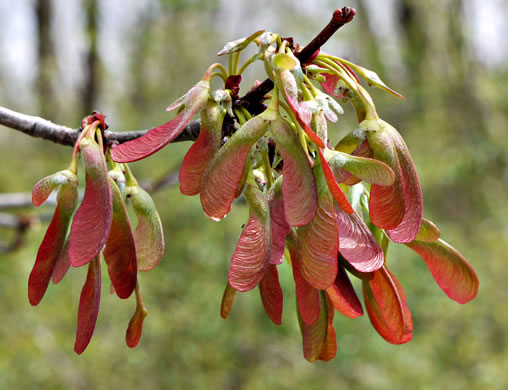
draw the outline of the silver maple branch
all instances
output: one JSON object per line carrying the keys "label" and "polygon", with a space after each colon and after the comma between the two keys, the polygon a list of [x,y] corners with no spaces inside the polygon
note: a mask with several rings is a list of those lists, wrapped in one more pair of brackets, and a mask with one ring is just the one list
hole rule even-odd
{"label": "silver maple branch", "polygon": [[[15,130],[17,130],[33,137],[41,138],[47,140],[63,145],[70,146],[74,145],[81,131],[79,128],[72,128],[57,124],[40,117],[24,114],[0,106],[0,124]],[[125,132],[115,132],[106,130],[104,133],[105,138],[111,142],[123,143],[143,136],[149,130],[141,130]],[[194,141],[198,138],[200,130],[200,121],[196,120],[191,122],[186,126],[181,134],[171,142]]]}

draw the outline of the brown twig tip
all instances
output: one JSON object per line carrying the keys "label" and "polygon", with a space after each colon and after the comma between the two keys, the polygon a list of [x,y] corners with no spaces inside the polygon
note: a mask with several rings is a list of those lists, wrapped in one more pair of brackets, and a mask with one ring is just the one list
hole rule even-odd
{"label": "brown twig tip", "polygon": [[356,10],[354,8],[346,7],[341,8],[343,9],[338,9],[334,11],[332,19],[337,23],[344,24],[351,22],[356,14]]}

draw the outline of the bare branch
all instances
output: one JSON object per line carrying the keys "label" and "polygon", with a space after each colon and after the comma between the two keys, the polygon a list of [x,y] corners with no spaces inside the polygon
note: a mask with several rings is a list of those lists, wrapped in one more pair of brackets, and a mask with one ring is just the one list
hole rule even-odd
{"label": "bare branch", "polygon": [[[73,146],[79,135],[81,129],[74,129],[64,126],[56,124],[48,120],[35,116],[23,114],[0,106],[0,124],[19,131],[31,136],[46,139],[62,145]],[[104,135],[107,140],[122,143],[138,138],[145,134],[149,130],[137,130],[139,131],[121,132],[104,131]],[[171,142],[191,141],[195,141],[199,135],[200,127],[200,122],[198,120],[190,122],[181,134]]]}

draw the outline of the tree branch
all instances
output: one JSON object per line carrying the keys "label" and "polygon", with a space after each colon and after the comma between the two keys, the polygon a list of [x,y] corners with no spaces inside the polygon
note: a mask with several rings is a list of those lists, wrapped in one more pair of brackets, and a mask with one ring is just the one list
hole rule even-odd
{"label": "tree branch", "polygon": [[[45,119],[16,112],[0,106],[0,124],[22,132],[31,136],[45,139],[63,145],[74,146],[81,130],[55,124]],[[354,9],[347,7],[335,10],[330,22],[314,39],[296,55],[302,64],[309,60],[320,48],[338,29],[352,20],[356,13]],[[264,107],[261,102],[266,94],[274,87],[273,80],[267,79],[264,82],[234,102],[234,106],[243,106],[249,109],[253,114],[263,111]],[[105,131],[104,135],[107,141],[121,143],[138,138],[145,134],[148,130],[138,130],[138,131],[116,133],[118,132]],[[194,121],[188,124],[182,133],[171,142],[194,141],[198,138],[200,129],[200,121]]]}
{"label": "tree branch", "polygon": [[[41,138],[63,145],[73,146],[79,135],[81,129],[75,129],[56,124],[48,120],[35,116],[20,113],[0,106],[0,124],[5,126],[22,132],[33,137]],[[104,135],[107,140],[122,143],[138,138],[145,134],[149,130],[137,130],[139,131],[121,132],[104,131]],[[171,142],[191,141],[195,141],[199,135],[200,127],[200,122],[198,120],[190,122],[181,134]]]}

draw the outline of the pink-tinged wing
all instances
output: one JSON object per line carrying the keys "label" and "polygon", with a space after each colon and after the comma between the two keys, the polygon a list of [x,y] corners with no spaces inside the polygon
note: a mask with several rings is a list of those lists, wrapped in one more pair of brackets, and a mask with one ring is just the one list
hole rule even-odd
{"label": "pink-tinged wing", "polygon": [[383,229],[393,229],[400,225],[405,215],[404,201],[405,197],[402,179],[401,168],[394,143],[390,135],[387,131],[376,131],[368,132],[368,138],[369,144],[373,151],[375,158],[384,162],[391,168],[395,175],[394,184],[387,186],[383,186],[376,184],[372,185],[370,194],[369,205],[369,212],[372,223],[377,226]]}
{"label": "pink-tinged wing", "polygon": [[404,290],[402,286],[396,277],[392,273],[387,267],[386,269],[395,285],[401,299],[404,315],[404,329],[403,336],[399,344],[408,343],[412,338],[412,334],[414,327],[411,313],[407,304],[407,298]]}
{"label": "pink-tinged wing", "polygon": [[69,258],[71,263],[75,268],[86,264],[96,257],[103,248],[110,230],[112,218],[112,200],[110,183],[108,178],[106,162],[102,151],[98,144],[92,139],[86,138],[81,141],[80,150],[86,171],[86,185],[84,197],[82,202],[74,217],[70,232],[69,253]]}
{"label": "pink-tinged wing", "polygon": [[283,175],[282,190],[284,201],[284,208],[287,222],[291,226],[300,226],[307,225],[313,218],[315,214],[317,206],[317,191],[314,176],[306,154],[302,147],[296,134],[282,118],[271,123],[270,129],[279,149],[284,161],[283,168]]}
{"label": "pink-tinged wing", "polygon": [[275,78],[277,84],[283,91],[286,99],[291,110],[294,114],[298,122],[304,131],[309,137],[311,141],[315,143],[318,147],[323,148],[325,147],[323,141],[308,125],[301,117],[299,111],[298,93],[296,81],[290,70],[284,69],[275,72],[276,77]]}
{"label": "pink-tinged wing", "polygon": [[340,207],[348,214],[352,214],[354,211],[348,200],[338,184],[330,167],[323,154],[322,150],[319,150],[319,154],[323,173],[329,189],[335,200]]}
{"label": "pink-tinged wing", "polygon": [[232,309],[233,304],[235,295],[236,295],[236,290],[228,283],[224,291],[222,300],[221,305],[221,318],[226,319],[229,315]]}
{"label": "pink-tinged wing", "polygon": [[120,190],[114,181],[110,178],[110,184],[112,189],[113,207],[113,211],[112,224],[108,238],[105,245],[104,253],[104,258],[107,264],[109,276],[116,292],[120,298],[125,299],[129,297],[135,289],[137,281],[137,270],[136,249],[130,223]]}
{"label": "pink-tinged wing", "polygon": [[282,320],[283,300],[283,294],[280,286],[277,268],[274,264],[270,264],[267,269],[259,285],[260,296],[265,310],[270,319],[277,325],[281,325]]}
{"label": "pink-tinged wing", "polygon": [[415,241],[405,244],[417,253],[422,257],[437,283],[444,292],[453,300],[462,304],[466,303],[476,297],[479,286],[479,280],[474,270],[468,261],[454,248],[443,240],[439,239],[436,241],[430,242]]}
{"label": "pink-tinged wing", "polygon": [[440,231],[438,227],[431,221],[423,217],[420,229],[415,239],[416,241],[431,242],[438,240],[440,237]]}
{"label": "pink-tinged wing", "polygon": [[331,303],[335,309],[344,315],[351,318],[355,318],[363,315],[363,309],[349,278],[344,268],[339,265],[336,279],[333,285],[326,290],[326,293]]}
{"label": "pink-tinged wing", "polygon": [[374,272],[374,277],[369,281],[362,281],[363,291],[366,307],[371,323],[380,335],[387,341],[393,344],[401,344],[408,341],[407,339],[406,330],[409,329],[408,324],[409,319],[407,317],[408,309],[406,309],[405,295],[401,295],[398,288],[399,284],[394,281],[393,275],[384,267]]}
{"label": "pink-tinged wing", "polygon": [[270,262],[272,242],[272,236],[268,202],[267,198],[262,192],[252,185],[247,184],[245,194],[250,210],[249,222],[242,233],[234,253],[232,259],[229,271],[229,284],[235,289],[242,292],[248,291],[257,286],[263,277]]}
{"label": "pink-tinged wing", "polygon": [[182,194],[190,196],[200,193],[203,174],[208,167],[212,159],[219,149],[221,144],[222,134],[222,117],[220,107],[215,103],[209,103],[205,109],[201,112],[201,128],[199,137],[190,148],[184,158],[179,174],[180,190]]}
{"label": "pink-tinged wing", "polygon": [[333,284],[337,274],[337,258],[339,247],[339,234],[336,222],[333,198],[329,191],[322,173],[320,167],[316,166],[314,169],[318,191],[318,208],[314,219],[307,225],[298,229],[298,243],[299,251],[302,261],[301,271],[305,279],[314,287],[320,290],[325,290]]}
{"label": "pink-tinged wing", "polygon": [[81,292],[80,301],[78,312],[78,320],[76,338],[74,349],[77,354],[81,354],[85,350],[89,343],[93,334],[95,327],[99,309],[101,290],[101,273],[100,258],[99,256],[90,262],[86,281]]}
{"label": "pink-tinged wing", "polygon": [[272,188],[271,192],[269,195],[269,204],[272,235],[272,247],[270,264],[282,264],[285,250],[285,238],[289,233],[290,227],[286,220],[284,209],[284,202],[281,190],[279,185],[275,184]]}
{"label": "pink-tinged wing", "polygon": [[69,249],[69,238],[68,235],[59,254],[56,261],[52,275],[52,282],[57,285],[63,278],[66,274],[70,266],[70,262],[68,253]]}
{"label": "pink-tinged wing", "polygon": [[210,217],[216,220],[224,218],[229,212],[241,181],[246,161],[252,147],[257,141],[266,132],[269,121],[261,114],[251,119],[244,124],[219,150],[212,161],[209,168],[204,175],[200,197],[204,212]]}
{"label": "pink-tinged wing", "polygon": [[334,308],[330,299],[326,293],[325,296],[326,300],[327,316],[327,331],[321,352],[318,359],[325,361],[329,361],[333,359],[336,355],[337,349],[336,334],[333,325],[334,312]]}
{"label": "pink-tinged wing", "polygon": [[34,187],[32,191],[32,202],[34,206],[38,207],[45,202],[50,195],[57,186],[71,183],[76,186],[77,184],[77,178],[71,171],[68,170],[64,171],[60,171],[52,175],[46,177],[40,180]]}
{"label": "pink-tinged wing", "polygon": [[404,216],[401,222],[396,228],[387,230],[387,233],[394,242],[401,243],[407,243],[413,241],[417,235],[421,225],[423,213],[423,203],[421,187],[415,167],[407,147],[399,133],[392,127],[387,124],[387,128],[390,133],[397,151],[398,159],[400,163],[402,184],[404,200]]}
{"label": "pink-tinged wing", "polygon": [[[314,362],[318,360],[323,350],[328,331],[328,312],[325,299],[321,296],[321,309],[318,317],[314,324],[309,326],[303,322],[299,312],[297,309],[298,318],[303,341],[303,348],[304,358],[310,362]],[[328,348],[326,345],[325,350]]]}
{"label": "pink-tinged wing", "polygon": [[326,93],[336,97],[341,98],[343,97],[343,93],[337,87],[337,85],[340,79],[338,75],[336,74],[322,73],[325,79],[325,82],[321,83],[321,85]]}
{"label": "pink-tinged wing", "polygon": [[144,305],[139,289],[136,289],[136,310],[134,314],[129,323],[126,333],[126,343],[129,348],[133,348],[137,346],[142,334],[142,329],[144,320],[148,313]]}
{"label": "pink-tinged wing", "polygon": [[29,300],[32,305],[38,305],[45,293],[56,264],[63,247],[72,216],[77,204],[78,196],[76,185],[64,185],[61,186],[58,195],[58,203],[54,215],[38,251],[37,258],[29,278],[28,287],[28,292]]}
{"label": "pink-tinged wing", "polygon": [[305,325],[312,325],[317,321],[321,308],[321,299],[319,290],[311,286],[305,279],[301,273],[302,260],[297,248],[292,243],[289,248],[295,283],[297,303],[297,307],[300,317]]}
{"label": "pink-tinged wing", "polygon": [[371,272],[381,268],[384,262],[384,255],[382,250],[375,238],[363,220],[357,213],[349,214],[345,213],[342,209],[336,206],[335,212],[340,238],[340,245],[339,250],[343,257],[354,267],[361,272]]}
{"label": "pink-tinged wing", "polygon": [[121,144],[111,150],[111,156],[114,161],[123,163],[137,161],[147,157],[160,150],[178,136],[196,113],[202,110],[207,103],[210,89],[208,81],[201,81],[191,89],[185,96],[185,109],[172,120],[158,127],[152,129],[141,137]]}
{"label": "pink-tinged wing", "polygon": [[140,187],[136,186],[130,190],[131,195],[130,198],[131,204],[138,219],[138,223],[134,233],[134,240],[135,244],[138,270],[143,271],[149,271],[158,265],[162,258],[164,251],[164,235],[160,218],[153,201],[149,194]]}

